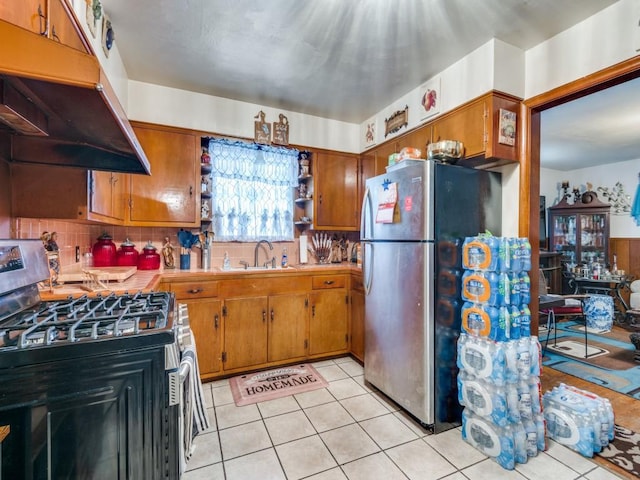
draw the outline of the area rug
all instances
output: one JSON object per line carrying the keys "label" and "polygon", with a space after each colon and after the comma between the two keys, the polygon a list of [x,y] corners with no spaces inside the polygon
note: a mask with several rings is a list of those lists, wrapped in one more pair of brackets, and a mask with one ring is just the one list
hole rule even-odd
{"label": "area rug", "polygon": [[242,406],[318,389],[328,386],[328,382],[319,374],[313,366],[305,364],[300,364],[256,373],[237,376],[230,379],[230,386],[236,406]]}
{"label": "area rug", "polygon": [[607,460],[615,465],[636,476],[640,477],[640,434],[634,432],[621,426],[615,425],[615,437],[613,441],[599,453],[597,455]]}
{"label": "area rug", "polygon": [[[557,325],[557,334],[558,346],[563,342],[575,342],[573,356],[559,348],[554,349],[550,348],[554,341],[554,333],[550,332],[549,341],[543,359],[543,365],[551,367],[557,370],[583,379],[590,382],[633,397],[640,399],[640,364],[634,361],[635,349],[628,339],[628,332],[613,332],[598,334],[588,333],[588,347],[609,352],[600,355],[581,358],[584,353],[584,331],[580,330],[581,325],[575,322],[563,322]],[[540,341],[544,348],[546,339],[546,332],[540,335]]]}

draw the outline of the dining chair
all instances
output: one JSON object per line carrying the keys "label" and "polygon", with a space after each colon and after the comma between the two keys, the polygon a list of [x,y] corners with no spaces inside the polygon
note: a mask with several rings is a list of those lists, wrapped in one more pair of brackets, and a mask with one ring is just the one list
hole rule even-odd
{"label": "dining chair", "polygon": [[[549,340],[551,329],[554,333],[554,341],[553,345],[557,346],[557,333],[556,322],[563,320],[575,320],[584,323],[584,338],[585,354],[584,358],[588,358],[588,343],[586,321],[584,310],[585,301],[589,298],[589,295],[580,294],[562,295],[548,293],[549,288],[543,271],[539,269],[539,290],[541,293],[539,299],[540,304],[539,315],[540,320],[539,325],[543,323],[543,318],[546,329],[546,337],[542,351],[544,357]],[[545,307],[545,303],[551,306]]]}

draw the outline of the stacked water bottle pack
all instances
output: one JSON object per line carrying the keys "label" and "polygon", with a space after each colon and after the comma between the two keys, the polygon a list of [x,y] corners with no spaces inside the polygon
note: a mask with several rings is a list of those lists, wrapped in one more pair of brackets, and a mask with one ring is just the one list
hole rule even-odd
{"label": "stacked water bottle pack", "polygon": [[462,435],[466,441],[507,469],[514,469],[516,463],[523,463],[545,448],[545,424],[542,412],[540,376],[541,352],[537,337],[530,335],[530,288],[531,248],[528,240],[523,238],[495,237],[487,234],[466,238],[463,244],[462,311],[462,330],[458,343],[458,401],[465,407],[462,414]]}
{"label": "stacked water bottle pack", "polygon": [[614,413],[609,400],[587,391],[562,383],[543,395],[544,414],[547,425],[548,436],[558,442],[574,450],[587,457],[593,457],[593,453],[598,453],[614,439]]}

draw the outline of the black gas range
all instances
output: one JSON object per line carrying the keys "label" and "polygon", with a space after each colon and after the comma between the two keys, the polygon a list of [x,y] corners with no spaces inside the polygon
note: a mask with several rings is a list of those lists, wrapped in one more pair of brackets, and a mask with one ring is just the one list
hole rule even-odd
{"label": "black gas range", "polygon": [[137,292],[118,295],[86,296],[56,301],[40,301],[37,284],[49,278],[48,260],[40,240],[0,240],[0,426],[8,427],[9,433],[0,445],[0,478],[43,479],[177,479],[180,475],[179,391],[180,343],[180,310],[169,292]]}

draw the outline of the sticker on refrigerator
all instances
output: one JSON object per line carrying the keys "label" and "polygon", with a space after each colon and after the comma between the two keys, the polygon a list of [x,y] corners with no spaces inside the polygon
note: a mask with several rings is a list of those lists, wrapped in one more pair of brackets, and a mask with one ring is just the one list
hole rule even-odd
{"label": "sticker on refrigerator", "polygon": [[404,200],[404,209],[407,213],[408,212],[412,211],[412,205],[413,201],[412,196],[406,196]]}
{"label": "sticker on refrigerator", "polygon": [[376,223],[393,223],[394,213],[398,198],[397,183],[385,181],[380,187],[378,198],[378,206],[376,218]]}

